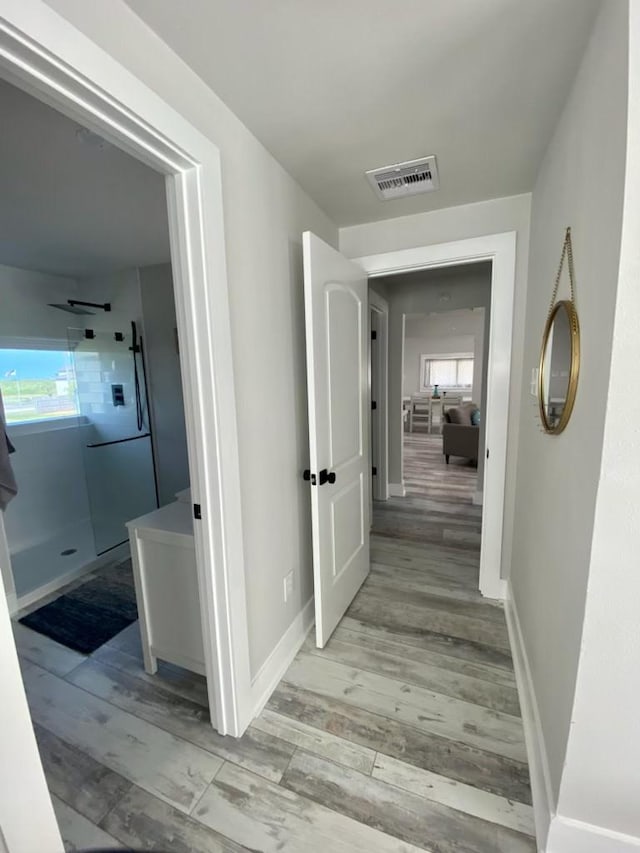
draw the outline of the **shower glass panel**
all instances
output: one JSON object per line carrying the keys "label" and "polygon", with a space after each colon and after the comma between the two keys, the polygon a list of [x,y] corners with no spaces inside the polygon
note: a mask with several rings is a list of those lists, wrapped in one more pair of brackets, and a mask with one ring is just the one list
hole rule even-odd
{"label": "shower glass panel", "polygon": [[140,340],[135,347],[132,332],[89,332],[79,329],[69,329],[69,342],[73,357],[79,415],[79,435],[81,441],[93,532],[97,555],[102,554],[128,540],[126,522],[156,509],[158,505],[144,367]]}

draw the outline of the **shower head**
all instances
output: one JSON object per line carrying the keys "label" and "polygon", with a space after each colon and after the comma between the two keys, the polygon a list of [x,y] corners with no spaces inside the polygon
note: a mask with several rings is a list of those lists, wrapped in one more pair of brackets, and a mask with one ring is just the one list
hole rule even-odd
{"label": "shower head", "polygon": [[92,308],[97,308],[106,312],[111,312],[111,303],[102,303],[104,304],[74,300],[67,300],[67,303],[49,303],[49,306],[77,315],[92,315],[96,313],[93,311],[85,310],[87,307]]}
{"label": "shower head", "polygon": [[87,310],[83,308],[71,305],[64,303],[59,304],[49,303],[49,307],[53,307],[75,315],[94,315],[95,312]]}

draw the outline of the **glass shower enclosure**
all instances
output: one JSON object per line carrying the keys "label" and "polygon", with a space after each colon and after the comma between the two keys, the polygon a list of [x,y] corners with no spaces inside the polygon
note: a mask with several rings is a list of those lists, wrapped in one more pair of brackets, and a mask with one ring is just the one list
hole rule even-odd
{"label": "glass shower enclosure", "polygon": [[68,330],[69,345],[73,358],[73,373],[78,404],[78,433],[81,444],[96,554],[100,556],[128,540],[127,522],[159,507],[143,349],[133,322],[130,329],[103,331],[73,328]]}

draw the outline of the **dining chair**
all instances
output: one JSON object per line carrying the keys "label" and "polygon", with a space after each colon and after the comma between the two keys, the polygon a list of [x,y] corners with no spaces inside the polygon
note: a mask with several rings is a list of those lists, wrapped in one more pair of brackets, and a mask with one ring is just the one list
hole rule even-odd
{"label": "dining chair", "polygon": [[430,429],[431,417],[431,402],[430,404],[431,395],[426,393],[416,393],[411,396],[411,403],[409,413],[409,432],[413,432],[414,424],[426,424],[428,430]]}

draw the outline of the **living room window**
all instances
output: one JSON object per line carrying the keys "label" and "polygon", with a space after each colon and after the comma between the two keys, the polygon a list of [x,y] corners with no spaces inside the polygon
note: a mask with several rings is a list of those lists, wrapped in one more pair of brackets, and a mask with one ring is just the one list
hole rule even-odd
{"label": "living room window", "polygon": [[420,374],[421,380],[421,390],[425,391],[432,390],[436,384],[443,390],[460,390],[471,389],[473,382],[474,358],[472,353],[442,354],[424,354],[420,356],[421,360]]}

